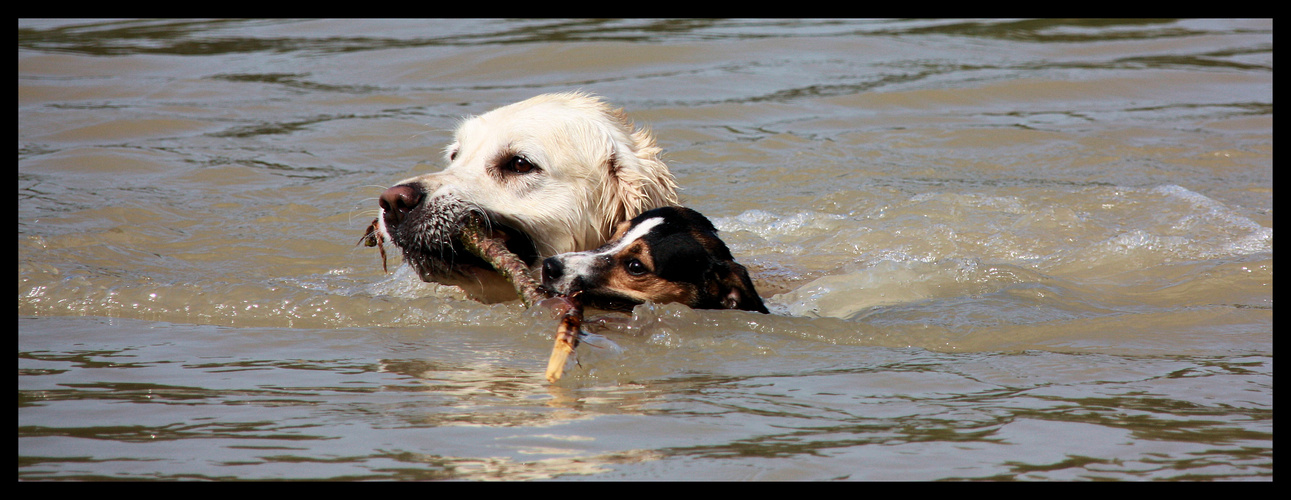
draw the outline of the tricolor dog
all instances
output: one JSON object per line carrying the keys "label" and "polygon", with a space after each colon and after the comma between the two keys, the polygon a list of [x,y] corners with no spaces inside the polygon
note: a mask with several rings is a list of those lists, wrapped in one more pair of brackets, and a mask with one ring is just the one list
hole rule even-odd
{"label": "tricolor dog", "polygon": [[578,296],[580,301],[592,307],[609,310],[630,310],[636,305],[648,301],[657,303],[678,302],[700,309],[739,309],[764,313],[768,312],[743,266],[735,262],[728,248],[716,235],[717,230],[706,217],[688,208],[670,206],[647,211],[618,225],[609,242],[595,250],[564,253],[545,259],[542,266],[542,285],[554,293]]}

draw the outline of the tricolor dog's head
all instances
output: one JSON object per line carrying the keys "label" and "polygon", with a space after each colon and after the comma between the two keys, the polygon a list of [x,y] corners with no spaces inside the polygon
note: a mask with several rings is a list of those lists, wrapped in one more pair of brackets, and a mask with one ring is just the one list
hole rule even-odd
{"label": "tricolor dog's head", "polygon": [[735,262],[728,248],[716,235],[717,231],[709,220],[694,210],[681,207],[664,207],[648,211],[618,225],[611,240],[602,247],[589,251],[564,253],[545,259],[542,268],[543,285],[555,293],[578,296],[583,303],[606,310],[627,310],[647,301],[659,303],[678,302],[700,309],[738,309],[768,313],[744,267]]}

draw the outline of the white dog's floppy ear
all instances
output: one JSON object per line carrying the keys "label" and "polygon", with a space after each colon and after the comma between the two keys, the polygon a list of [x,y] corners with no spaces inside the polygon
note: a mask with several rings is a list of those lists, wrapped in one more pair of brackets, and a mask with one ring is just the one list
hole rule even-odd
{"label": "white dog's floppy ear", "polygon": [[615,149],[606,166],[609,171],[602,201],[602,212],[607,218],[603,227],[607,231],[612,230],[616,221],[629,220],[650,209],[678,204],[675,178],[664,163],[658,157],[661,151],[650,131],[646,129],[633,130],[634,126],[626,117],[620,108],[612,113],[624,125],[624,130],[630,132],[629,142],[616,144]]}

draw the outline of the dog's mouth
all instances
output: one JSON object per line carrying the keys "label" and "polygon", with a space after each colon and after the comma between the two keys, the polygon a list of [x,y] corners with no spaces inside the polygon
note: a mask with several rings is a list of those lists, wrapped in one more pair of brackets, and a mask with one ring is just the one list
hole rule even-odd
{"label": "dog's mouth", "polygon": [[[467,218],[463,217],[439,234],[412,234],[411,228],[402,227],[395,231],[393,240],[402,251],[405,262],[409,263],[423,281],[451,284],[456,280],[479,281],[479,272],[498,273],[492,264],[468,250],[462,239],[461,231]],[[533,241],[525,232],[485,216],[485,232],[489,238],[502,241],[507,250],[528,266],[532,266],[540,259]]]}
{"label": "dog's mouth", "polygon": [[[524,232],[507,225],[497,222],[495,218],[490,218],[486,216],[488,237],[503,241],[507,250],[513,254],[528,266],[532,267],[540,258],[532,239]],[[450,239],[452,259],[450,266],[451,270],[461,275],[472,276],[472,269],[483,269],[493,272],[497,272],[493,265],[467,249],[459,233],[455,232]]]}
{"label": "dog's mouth", "polygon": [[631,312],[634,308],[644,302],[613,290],[600,288],[580,288],[568,294],[558,291],[556,287],[544,283],[539,288],[550,295],[555,296],[562,295],[577,296],[579,303],[592,308],[607,311]]}
{"label": "dog's mouth", "polygon": [[469,251],[462,241],[462,232],[469,222],[477,220],[488,238],[502,241],[507,249],[528,266],[534,265],[540,259],[534,240],[524,231],[508,223],[501,217],[449,195],[426,197],[425,192],[415,185],[398,185],[387,190],[380,199],[384,226],[390,241],[402,251],[404,259],[424,281],[449,284],[460,279],[480,281],[480,272],[497,273],[493,265]]}
{"label": "dog's mouth", "polygon": [[580,301],[587,306],[597,309],[608,311],[631,312],[636,306],[642,304],[643,301],[635,299],[619,294],[611,292],[608,293],[596,290],[589,290],[582,293],[578,296]]}

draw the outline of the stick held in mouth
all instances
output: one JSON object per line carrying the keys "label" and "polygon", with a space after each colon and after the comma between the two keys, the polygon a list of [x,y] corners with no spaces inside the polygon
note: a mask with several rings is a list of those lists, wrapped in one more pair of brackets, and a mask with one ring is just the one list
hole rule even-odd
{"label": "stick held in mouth", "polygon": [[529,273],[528,266],[518,257],[507,249],[504,240],[491,236],[480,216],[471,216],[460,229],[458,237],[467,250],[489,263],[500,274],[512,284],[525,306],[529,309],[538,302],[548,297],[539,284]]}
{"label": "stick held in mouth", "polygon": [[369,247],[377,247],[379,251],[382,260],[383,272],[388,272],[386,253],[384,247],[385,240],[378,231],[378,219],[374,219],[369,225],[359,243]]}
{"label": "stick held in mouth", "polygon": [[575,297],[562,296],[551,298],[550,300],[559,302],[553,308],[561,312],[555,341],[546,372],[546,379],[551,383],[555,383],[562,377],[567,360],[580,343],[581,325],[583,318],[583,312],[582,307]]}
{"label": "stick held in mouth", "polygon": [[562,377],[568,359],[578,345],[583,317],[583,307],[576,297],[562,296],[550,296],[529,273],[528,266],[518,257],[507,249],[504,240],[490,235],[481,217],[471,217],[459,230],[458,237],[467,250],[484,260],[512,284],[525,306],[531,308],[543,301],[560,316],[555,341],[546,372],[546,379],[553,384]]}

